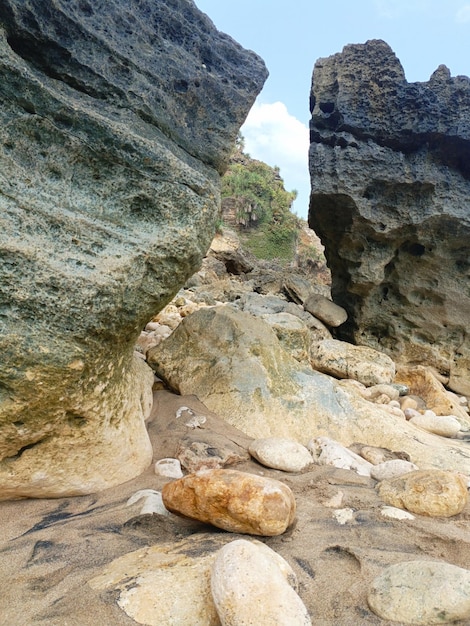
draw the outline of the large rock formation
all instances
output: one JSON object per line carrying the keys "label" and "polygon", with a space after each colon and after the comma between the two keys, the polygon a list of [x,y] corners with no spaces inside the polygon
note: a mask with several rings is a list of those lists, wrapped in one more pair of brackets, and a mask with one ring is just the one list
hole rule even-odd
{"label": "large rock formation", "polygon": [[217,30],[191,0],[116,0],[96,3],[83,0],[4,0],[0,6],[0,337],[0,497],[54,496],[92,492],[134,477],[150,462],[151,448],[143,420],[150,410],[153,375],[143,362],[133,362],[133,344],[144,323],[164,305],[197,268],[211,240],[219,202],[218,181],[238,131],[268,73],[260,59]]}
{"label": "large rock formation", "polygon": [[427,363],[433,365],[453,390],[470,395],[470,292],[469,288],[470,266],[469,246],[470,228],[470,79],[464,76],[452,77],[446,66],[440,66],[426,83],[407,83],[401,63],[384,41],[370,41],[362,45],[347,45],[340,54],[316,61],[312,82],[310,167],[312,187],[309,223],[321,237],[332,274],[334,300],[349,311],[349,320],[342,328],[342,337],[383,350],[399,361],[412,364]]}
{"label": "large rock formation", "polygon": [[185,318],[167,339],[147,352],[147,362],[173,390],[184,396],[196,395],[210,410],[224,418],[228,423],[253,438],[279,437],[297,440],[305,445],[314,437],[331,437],[348,446],[355,442],[406,452],[418,467],[447,469],[462,472],[470,476],[470,450],[467,442],[445,439],[420,429],[406,421],[403,414],[393,413],[383,406],[367,401],[357,390],[358,383],[340,382],[297,361],[286,351],[267,321],[238,310],[234,305],[201,308]]}

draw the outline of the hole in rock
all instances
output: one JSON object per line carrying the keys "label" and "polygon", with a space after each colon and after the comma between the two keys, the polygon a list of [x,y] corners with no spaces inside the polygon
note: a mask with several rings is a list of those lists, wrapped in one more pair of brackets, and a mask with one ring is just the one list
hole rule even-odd
{"label": "hole in rock", "polygon": [[418,257],[423,255],[425,251],[425,247],[421,244],[417,243],[406,243],[408,244],[404,244],[403,249],[407,252],[413,256],[417,256]]}
{"label": "hole in rock", "polygon": [[174,82],[174,88],[176,92],[180,93],[184,93],[188,91],[189,83],[185,80],[177,80],[175,81]]}
{"label": "hole in rock", "polygon": [[331,114],[334,110],[336,105],[332,102],[326,102],[324,103],[320,103],[319,106],[321,111],[326,114]]}

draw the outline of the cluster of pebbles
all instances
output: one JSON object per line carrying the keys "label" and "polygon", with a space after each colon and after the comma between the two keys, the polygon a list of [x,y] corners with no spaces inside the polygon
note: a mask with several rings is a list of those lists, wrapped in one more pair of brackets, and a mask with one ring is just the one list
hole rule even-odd
{"label": "cluster of pebbles", "polygon": [[[398,520],[413,519],[414,515],[448,517],[459,514],[468,503],[468,478],[455,472],[436,470],[420,470],[406,458],[407,454],[359,444],[348,448],[327,437],[315,437],[305,446],[291,439],[272,437],[250,441],[248,453],[263,466],[289,473],[307,471],[312,464],[327,465],[352,471],[375,480],[378,493],[383,502],[382,516]],[[140,493],[146,500],[142,513],[149,512],[149,503],[154,504],[153,512],[163,515],[174,513],[207,523],[230,532],[267,536],[282,534],[293,524],[296,510],[295,498],[287,485],[277,480],[234,470],[210,469],[184,475],[178,459],[160,459],[155,466],[155,473],[174,479],[164,485],[163,492]],[[312,623],[307,610],[298,594],[297,580],[289,565],[276,553],[258,541],[237,539],[227,544],[212,557],[207,584],[212,593],[204,595],[223,626],[239,626],[253,623],[249,617],[256,613],[263,624],[307,625]],[[470,618],[470,571],[449,564],[426,561],[410,561],[389,566],[371,582],[368,593],[368,605],[379,617],[407,624],[435,624]],[[341,508],[342,499],[341,492],[324,505],[332,508],[332,516],[340,525],[350,522],[354,513],[353,509]],[[134,496],[128,504],[136,502]]]}

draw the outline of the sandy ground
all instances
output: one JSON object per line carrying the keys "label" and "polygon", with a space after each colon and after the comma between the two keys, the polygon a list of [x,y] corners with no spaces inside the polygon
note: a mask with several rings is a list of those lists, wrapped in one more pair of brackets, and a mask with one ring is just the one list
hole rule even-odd
{"label": "sandy ground", "polygon": [[[139,515],[140,506],[125,507],[128,498],[140,489],[160,489],[167,480],[155,475],[152,465],[141,477],[120,486],[91,496],[44,500],[24,500],[0,503],[0,625],[5,626],[25,626],[40,624],[51,626],[129,626],[136,624],[116,605],[117,591],[94,591],[87,583],[107,564],[117,557],[145,546],[188,539],[188,547],[193,541],[195,552],[212,551],[238,536],[174,516]],[[382,503],[376,494],[374,481],[349,471],[317,466],[301,474],[290,474],[265,468],[253,461],[245,461],[232,468],[277,478],[287,484],[295,494],[297,505],[297,521],[283,536],[261,539],[289,562],[298,576],[301,596],[316,626],[392,625],[372,614],[367,605],[366,596],[370,581],[388,565],[406,560],[427,559],[443,561],[470,569],[470,505],[459,515],[449,519],[416,516],[414,520],[399,521],[386,518],[381,513]],[[181,442],[199,441],[208,443],[214,448],[230,448],[243,454],[250,439],[210,412],[193,396],[183,398],[164,391],[157,391],[149,428],[155,452],[154,460],[174,456]],[[208,417],[203,429],[189,430],[174,419],[176,411],[183,404]],[[335,509],[325,504],[343,492],[341,508],[352,508],[352,520],[341,525],[335,518]]]}

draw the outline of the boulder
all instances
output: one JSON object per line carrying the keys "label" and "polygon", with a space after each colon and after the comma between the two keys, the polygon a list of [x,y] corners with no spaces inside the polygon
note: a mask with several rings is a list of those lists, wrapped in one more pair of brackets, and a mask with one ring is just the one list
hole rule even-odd
{"label": "boulder", "polygon": [[463,76],[452,77],[446,66],[439,66],[428,82],[408,83],[402,66],[390,47],[383,41],[373,40],[362,44],[345,46],[342,52],[316,62],[312,79],[310,167],[312,189],[308,223],[320,235],[332,276],[332,299],[349,313],[349,320],[340,327],[338,337],[386,352],[398,361],[411,364],[428,363],[448,379],[450,389],[470,395],[470,294],[468,290],[470,217],[470,78]]}
{"label": "boulder", "polygon": [[434,624],[441,624],[470,619],[470,571],[445,562],[417,560],[415,561],[406,561],[389,566],[373,580],[368,595],[369,606],[382,619],[400,623],[426,626]]}
{"label": "boulder", "polygon": [[309,362],[311,338],[311,333],[303,321],[298,317],[289,313],[283,313],[263,314],[262,319],[268,323],[272,328],[283,346],[296,360],[300,361]]}
{"label": "boulder", "polygon": [[6,0],[0,6],[0,63],[2,78],[0,94],[0,276],[2,368],[0,374],[0,497],[53,496],[90,493],[130,479],[150,464],[151,450],[144,424],[153,377],[133,360],[133,346],[142,328],[166,304],[200,264],[212,238],[219,205],[219,174],[224,171],[235,137],[268,73],[261,60],[215,29],[211,21],[190,0],[135,0],[100,3],[72,0],[18,2]]}
{"label": "boulder", "polygon": [[306,311],[307,311],[319,319],[328,326],[333,327],[338,327],[346,321],[348,316],[345,310],[321,294],[310,294],[303,304]]}
{"label": "boulder", "polygon": [[437,516],[444,517],[449,517],[460,513],[466,505],[468,500],[467,484],[468,478],[456,473],[440,470],[416,470],[389,480],[383,480],[378,486],[379,495],[387,504],[408,510],[413,513],[433,517]]}
{"label": "boulder", "polygon": [[[190,542],[186,540],[162,545],[153,545],[124,555],[108,563],[97,576],[88,581],[92,590],[110,590],[117,595],[117,604],[135,623],[156,626],[167,624],[174,626],[221,626],[211,594],[211,568],[216,554],[207,548],[209,541],[202,542],[199,537]],[[196,547],[200,549],[196,555]]]}
{"label": "boulder", "polygon": [[338,442],[323,436],[312,440],[308,443],[308,447],[316,463],[354,471],[363,476],[370,476],[373,467],[371,463],[354,452],[343,446]]}
{"label": "boulder", "polygon": [[243,626],[255,623],[267,626],[310,626],[311,622],[307,609],[298,595],[290,585],[278,564],[280,557],[266,546],[261,546],[245,540],[236,540],[220,549],[212,566],[211,583],[212,597],[223,626]]}
{"label": "boulder", "polygon": [[333,339],[326,339],[312,344],[310,355],[310,361],[313,369],[344,379],[348,378],[356,380],[367,386],[390,383],[393,379],[395,374],[395,364],[386,354],[365,346],[356,346],[346,342]]}
{"label": "boulder", "polygon": [[[454,437],[461,429],[460,422],[453,416],[436,416],[433,411],[426,410],[423,414],[414,411],[412,416],[409,420],[412,424],[429,432],[445,437]],[[408,411],[412,411],[409,408]]]}
{"label": "boulder", "polygon": [[414,463],[401,459],[392,459],[373,466],[370,471],[371,477],[377,481],[388,480],[401,476],[405,474],[419,469]]}
{"label": "boulder", "polygon": [[223,263],[227,272],[236,275],[243,274],[249,272],[253,269],[254,264],[245,251],[241,247],[239,239],[235,232],[225,228],[215,234],[214,238],[211,243],[209,250],[209,256]]}
{"label": "boulder", "polygon": [[285,484],[273,479],[234,470],[216,469],[209,469],[193,473],[164,485],[162,492],[163,503],[169,511],[233,532],[267,536],[273,536],[281,534],[294,522],[296,510],[296,502],[291,490]]}
{"label": "boulder", "polygon": [[272,437],[272,438],[257,439],[252,442],[249,447],[249,451],[252,456],[262,464],[268,467],[288,472],[299,472],[303,470],[313,463],[313,459],[308,449],[303,445],[289,439]]}
{"label": "boulder", "polygon": [[229,305],[201,309],[186,317],[170,337],[148,352],[148,362],[171,389],[183,395],[196,395],[212,411],[253,438],[282,437],[293,439],[305,445],[312,437],[325,436],[336,439],[346,446],[359,441],[365,445],[389,448],[407,453],[419,467],[431,467],[461,471],[470,475],[470,450],[465,442],[445,440],[410,425],[399,410],[400,416],[390,413],[380,405],[366,401],[356,389],[356,385],[346,386],[330,377],[303,366],[284,350],[277,337],[267,323]]}

